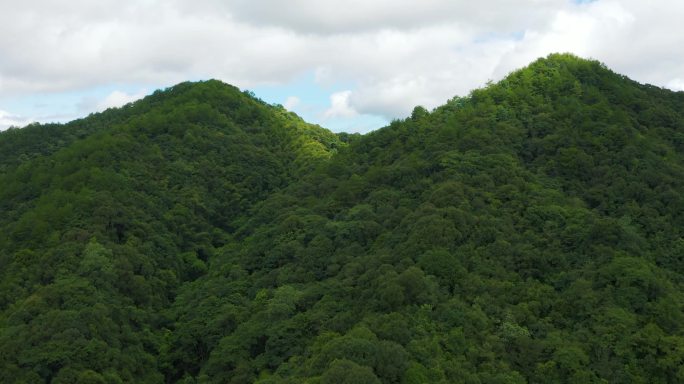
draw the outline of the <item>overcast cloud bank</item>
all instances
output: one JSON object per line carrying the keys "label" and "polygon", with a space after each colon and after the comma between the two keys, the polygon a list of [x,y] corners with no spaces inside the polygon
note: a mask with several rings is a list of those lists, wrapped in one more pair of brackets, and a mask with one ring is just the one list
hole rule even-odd
{"label": "overcast cloud bank", "polygon": [[[0,14],[0,111],[0,129],[14,123],[22,124],[40,116],[18,116],[5,106],[13,99],[48,93],[77,92],[113,84],[128,84],[145,91],[187,80],[217,78],[243,88],[284,85],[305,73],[315,73],[315,85],[328,90],[330,105],[314,114],[322,125],[329,119],[347,119],[367,115],[381,116],[387,120],[407,116],[416,104],[432,108],[457,95],[464,95],[489,80],[498,80],[511,71],[551,52],[571,52],[580,56],[598,59],[613,69],[640,81],[679,90],[684,89],[684,35],[684,2],[674,1],[601,0],[590,2],[550,0],[507,1],[389,0],[364,1],[294,0],[285,5],[280,1],[214,0],[87,1],[79,0],[50,2],[27,0],[6,6]],[[127,103],[144,95],[140,92],[114,91],[96,100],[81,100],[79,110],[85,113]],[[307,109],[303,96],[284,94],[281,102],[294,111]],[[342,89],[334,88],[338,83],[352,84]]]}

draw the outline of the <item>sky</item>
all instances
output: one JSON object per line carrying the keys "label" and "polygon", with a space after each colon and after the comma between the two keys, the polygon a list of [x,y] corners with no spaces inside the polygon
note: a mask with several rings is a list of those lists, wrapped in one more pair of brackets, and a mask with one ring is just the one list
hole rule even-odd
{"label": "sky", "polygon": [[345,0],[63,0],[0,0],[0,130],[33,122],[64,122],[112,107],[120,106],[182,81],[215,78],[253,92],[268,103],[280,104],[311,122],[336,131],[367,132],[409,115],[416,104],[431,109],[456,96],[461,96],[553,52],[568,52],[603,62],[612,69],[638,81],[684,91],[684,1],[672,0]]}

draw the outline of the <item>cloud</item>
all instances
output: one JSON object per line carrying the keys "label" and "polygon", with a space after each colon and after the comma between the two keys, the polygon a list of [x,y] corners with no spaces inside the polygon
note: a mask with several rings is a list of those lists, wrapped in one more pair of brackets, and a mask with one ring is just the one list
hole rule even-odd
{"label": "cloud", "polygon": [[684,3],[661,0],[645,3],[634,0],[617,1],[599,0],[560,10],[549,21],[548,27],[538,29],[528,29],[523,39],[516,43],[515,48],[504,55],[496,72],[496,76],[501,76],[512,69],[527,64],[530,60],[553,51],[569,51],[584,57],[590,57],[602,61],[613,70],[628,75],[636,80],[662,86],[667,86],[671,79],[684,71],[684,51],[672,48],[684,45],[684,30],[681,21],[684,16]]}
{"label": "cloud", "polygon": [[[505,0],[491,0],[479,3],[462,1],[424,0],[418,3],[411,0],[350,0],[343,2],[335,0],[290,0],[285,7],[279,0],[266,0],[258,2],[247,0],[228,0],[224,10],[239,19],[258,25],[275,26],[303,33],[322,34],[336,34],[354,32],[363,32],[387,29],[410,29],[442,24],[459,24],[475,31],[505,31],[518,24],[535,25],[541,23],[556,9],[567,2],[563,0],[535,0],[524,3]],[[212,9],[216,6],[217,1],[201,1],[205,7]]]}
{"label": "cloud", "polygon": [[109,108],[113,108],[120,107],[128,103],[135,101],[144,97],[149,93],[146,89],[140,89],[139,91],[131,93],[119,90],[114,90],[103,96],[99,96],[91,94],[82,97],[76,106],[76,111],[85,114],[104,111]]}
{"label": "cloud", "polygon": [[680,78],[676,78],[667,83],[667,87],[673,90],[680,91],[684,91],[684,81]]}
{"label": "cloud", "polygon": [[19,116],[3,110],[0,110],[0,132],[10,127],[22,127],[32,122],[32,119]]}
{"label": "cloud", "polygon": [[301,101],[298,97],[294,96],[290,96],[284,101],[283,106],[286,110],[291,111],[297,106],[301,103]]}
{"label": "cloud", "polygon": [[137,93],[133,94],[129,94],[125,92],[119,91],[114,91],[112,92],[97,104],[97,110],[101,111],[109,108],[120,107],[124,105],[142,98],[148,93],[146,90],[142,90]]}
{"label": "cloud", "polygon": [[349,102],[352,92],[348,90],[334,93],[330,96],[331,105],[324,113],[322,118],[326,119],[344,117],[354,117],[358,115],[358,113],[354,108],[350,106]]}
{"label": "cloud", "polygon": [[[0,99],[40,93],[73,92],[114,84],[131,84],[141,88],[165,87],[184,80],[217,78],[241,87],[286,84],[306,73],[314,73],[317,85],[329,89],[342,82],[350,92],[336,102],[321,118],[355,113],[381,115],[388,119],[407,116],[416,104],[432,109],[455,95],[464,95],[490,79],[497,80],[509,72],[551,52],[571,52],[603,61],[610,67],[639,81],[675,88],[684,71],[684,51],[675,47],[684,46],[684,2],[625,0],[574,1],[570,0],[480,1],[425,0],[418,3],[407,0],[352,0],[345,2],[326,0],[261,1],[233,0],[150,0],[138,3],[103,0],[96,3],[84,0],[46,2],[38,0],[23,0],[0,12]],[[130,100],[129,95],[111,95],[110,105]],[[104,107],[93,100],[88,107],[92,110]]]}
{"label": "cloud", "polygon": [[[511,70],[525,65],[536,58],[555,51],[571,52],[584,57],[593,57],[605,59],[612,57],[606,54],[613,50],[613,45],[620,45],[620,40],[626,35],[630,35],[635,23],[635,16],[621,4],[616,2],[606,1],[602,2],[584,2],[581,6],[562,10],[556,13],[544,29],[528,29],[521,40],[515,43],[514,47],[503,56],[494,72],[495,77],[501,77]],[[627,52],[613,52],[615,58]]]}

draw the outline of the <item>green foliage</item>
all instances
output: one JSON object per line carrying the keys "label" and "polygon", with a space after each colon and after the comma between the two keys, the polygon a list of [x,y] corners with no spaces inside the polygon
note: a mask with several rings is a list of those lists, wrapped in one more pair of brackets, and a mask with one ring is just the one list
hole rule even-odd
{"label": "green foliage", "polygon": [[34,125],[0,134],[0,382],[109,383],[300,383],[675,383],[684,381],[684,221],[684,94],[635,83],[599,64],[569,55],[552,55],[462,98],[455,98],[433,111],[417,106],[410,117],[367,135],[334,134],[218,81],[183,83],[126,106],[63,125]]}
{"label": "green foliage", "polygon": [[361,366],[353,362],[346,360],[335,360],[321,377],[321,384],[377,384],[381,383],[370,368]]}

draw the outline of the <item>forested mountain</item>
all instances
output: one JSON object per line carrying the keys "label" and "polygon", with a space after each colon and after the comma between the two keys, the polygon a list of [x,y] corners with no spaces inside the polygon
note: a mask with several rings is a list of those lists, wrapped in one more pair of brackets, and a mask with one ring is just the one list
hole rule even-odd
{"label": "forested mountain", "polygon": [[36,125],[0,133],[0,383],[44,383],[673,383],[684,382],[684,94],[636,83],[594,61],[553,54],[509,75],[503,80],[429,111],[417,106],[410,117],[366,135],[334,134],[218,81],[180,84],[127,106],[63,125]]}

